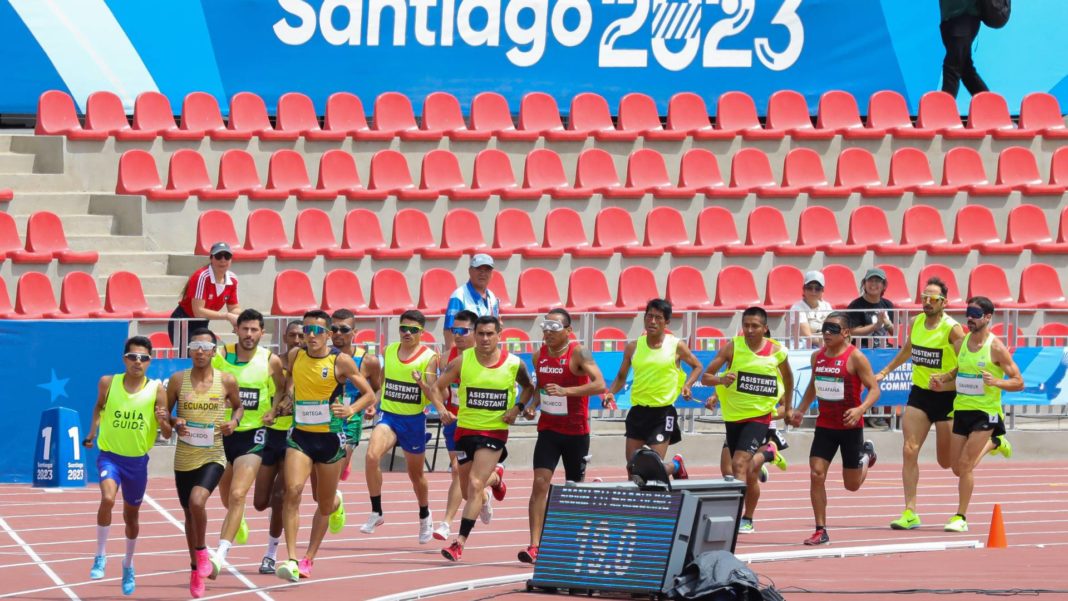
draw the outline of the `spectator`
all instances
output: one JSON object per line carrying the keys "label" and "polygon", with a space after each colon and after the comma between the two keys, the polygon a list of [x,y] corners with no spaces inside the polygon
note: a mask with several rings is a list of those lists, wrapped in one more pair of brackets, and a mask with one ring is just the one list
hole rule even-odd
{"label": "spectator", "polygon": [[946,51],[943,63],[943,79],[942,90],[956,98],[962,81],[970,94],[974,95],[984,91],[988,91],[988,87],[976,71],[972,57],[972,46],[978,34],[980,22],[977,0],[940,0],[941,23],[940,28],[942,41]]}
{"label": "spectator", "polygon": [[822,346],[821,328],[826,317],[833,309],[829,302],[822,299],[825,285],[825,279],[821,271],[813,270],[805,274],[802,294],[802,298],[789,309],[795,315],[799,323],[799,340],[802,347],[812,346],[817,347]]}
{"label": "spectator", "polygon": [[887,281],[885,271],[879,268],[870,268],[861,281],[861,296],[853,300],[848,306],[851,334],[855,338],[859,339],[859,346],[863,348],[878,348],[889,346],[884,338],[893,334],[894,328],[891,313],[894,307],[892,302],[884,298]]}
{"label": "spectator", "polygon": [[450,297],[446,309],[443,327],[444,333],[445,349],[453,347],[453,335],[451,331],[455,317],[460,311],[465,310],[473,312],[477,316],[490,316],[499,317],[499,300],[488,288],[494,267],[494,259],[487,254],[479,253],[472,256],[469,268],[469,281],[457,288]]}
{"label": "spectator", "polygon": [[171,316],[172,320],[168,327],[172,342],[181,349],[185,347],[178,338],[181,331],[181,322],[176,320],[187,318],[196,318],[188,323],[190,332],[200,328],[207,328],[209,320],[227,320],[234,326],[241,311],[238,301],[238,281],[236,275],[229,270],[233,254],[228,244],[224,242],[217,242],[211,247],[209,264],[195,271],[189,278],[181,294],[182,298]]}

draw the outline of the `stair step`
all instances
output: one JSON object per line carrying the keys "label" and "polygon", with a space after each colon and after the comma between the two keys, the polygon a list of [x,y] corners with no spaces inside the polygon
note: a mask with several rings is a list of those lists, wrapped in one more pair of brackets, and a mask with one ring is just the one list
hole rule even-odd
{"label": "stair step", "polygon": [[[168,296],[176,302],[179,295],[188,278],[180,276],[160,275],[139,275],[143,290],[146,295],[161,295]],[[103,275],[99,277],[98,282],[102,290],[106,285],[107,276]]]}
{"label": "stair step", "polygon": [[96,273],[107,274],[122,270],[130,271],[139,275],[157,275],[166,273],[168,258],[168,253],[143,251],[105,251],[100,253],[99,259],[96,268]]}
{"label": "stair step", "polygon": [[16,189],[13,200],[6,203],[5,211],[13,216],[20,215],[28,215],[36,211],[45,210],[61,215],[78,215],[83,216],[88,214],[90,197],[87,193],[71,192],[24,192]]}
{"label": "stair step", "polygon": [[87,235],[79,235],[73,236],[68,234],[67,238],[72,249],[79,250],[95,250],[99,252],[146,251],[148,242],[144,236],[131,236],[107,234]]}
{"label": "stair step", "polygon": [[169,312],[174,310],[178,303],[178,298],[177,294],[157,295],[150,295],[146,294],[146,300],[151,310],[156,311],[165,311]]}
{"label": "stair step", "polygon": [[[90,236],[94,235],[103,236],[111,234],[115,217],[108,215],[60,215],[60,219],[63,225],[64,231],[68,238],[72,236]],[[25,236],[26,226],[29,215],[13,215],[16,225],[21,236]]]}
{"label": "stair step", "polygon": [[[35,160],[35,156],[30,154],[0,153],[0,174],[7,174],[32,173]],[[0,175],[0,185],[6,185],[2,183],[8,178],[4,175]]]}
{"label": "stair step", "polygon": [[81,184],[72,176],[67,174],[14,173],[16,174],[7,174],[2,177],[5,187],[13,189],[16,193],[53,192],[73,191],[81,188]]}

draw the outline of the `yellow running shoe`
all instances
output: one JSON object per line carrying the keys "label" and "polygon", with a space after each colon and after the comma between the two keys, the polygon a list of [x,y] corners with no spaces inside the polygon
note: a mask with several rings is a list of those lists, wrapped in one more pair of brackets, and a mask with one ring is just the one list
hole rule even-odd
{"label": "yellow running shoe", "polygon": [[891,522],[890,527],[896,530],[910,530],[920,527],[921,523],[920,517],[913,511],[909,509],[905,509],[900,518]]}
{"label": "yellow running shoe", "polygon": [[240,524],[235,536],[234,543],[241,545],[246,544],[248,540],[249,530],[246,520],[242,517]]}
{"label": "yellow running shoe", "polygon": [[990,452],[990,454],[1000,454],[1006,459],[1011,458],[1013,451],[1012,445],[1006,436],[1003,435],[994,437],[997,444]]}
{"label": "yellow running shoe", "polygon": [[339,490],[336,494],[338,502],[338,508],[329,516],[329,530],[331,534],[336,534],[342,531],[346,523],[346,517],[342,493]]}

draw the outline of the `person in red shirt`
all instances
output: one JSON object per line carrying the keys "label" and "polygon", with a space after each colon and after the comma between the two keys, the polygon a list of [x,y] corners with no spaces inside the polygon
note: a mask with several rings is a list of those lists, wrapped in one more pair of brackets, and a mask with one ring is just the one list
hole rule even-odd
{"label": "person in red shirt", "polygon": [[[835,454],[840,448],[842,459],[842,477],[845,488],[850,491],[858,491],[877,458],[873,442],[863,438],[863,414],[879,400],[880,390],[868,359],[849,340],[848,314],[834,311],[826,318],[822,327],[824,346],[813,353],[811,359],[812,375],[800,406],[792,413],[791,422],[794,427],[800,426],[804,415],[814,400],[818,399],[819,412],[810,453],[810,493],[816,526],[815,532],[803,542],[806,546],[830,543],[826,528],[827,495],[825,485],[828,469]],[[861,387],[868,388],[867,394],[862,400]]]}
{"label": "person in red shirt", "polygon": [[236,321],[242,310],[238,301],[238,281],[236,275],[229,270],[234,253],[226,242],[217,242],[211,247],[209,264],[195,271],[190,277],[182,293],[182,297],[177,307],[172,313],[168,329],[172,342],[181,349],[179,337],[181,330],[181,321],[176,321],[185,318],[196,318],[188,323],[188,332],[200,328],[208,328],[208,320],[225,319],[236,327]]}
{"label": "person in red shirt", "polygon": [[558,308],[550,310],[540,324],[544,343],[535,354],[533,358],[537,386],[533,401],[524,412],[527,419],[534,419],[537,408],[541,410],[538,426],[538,436],[533,455],[534,479],[529,505],[530,545],[518,553],[518,560],[524,563],[535,563],[538,554],[550,483],[558,463],[563,460],[566,480],[576,482],[583,481],[589,454],[590,436],[589,413],[589,395],[603,393],[605,389],[604,377],[588,349],[579,343],[570,340],[571,328],[571,316],[566,310]]}

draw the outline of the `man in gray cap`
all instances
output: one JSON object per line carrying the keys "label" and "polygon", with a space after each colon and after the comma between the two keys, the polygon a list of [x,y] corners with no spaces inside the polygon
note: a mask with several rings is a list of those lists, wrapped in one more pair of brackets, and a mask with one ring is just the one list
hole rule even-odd
{"label": "man in gray cap", "polygon": [[819,347],[822,343],[821,329],[824,320],[833,308],[828,301],[823,300],[825,281],[824,275],[819,271],[813,270],[805,273],[802,294],[802,299],[790,307],[790,311],[798,321],[799,325],[798,331],[801,347]]}
{"label": "man in gray cap", "polygon": [[454,332],[452,332],[453,322],[457,313],[463,310],[471,311],[478,316],[489,316],[499,317],[499,300],[488,288],[494,267],[494,259],[487,254],[479,253],[472,256],[469,268],[469,280],[454,291],[450,297],[446,308],[444,324],[444,337],[446,349],[453,347]]}

